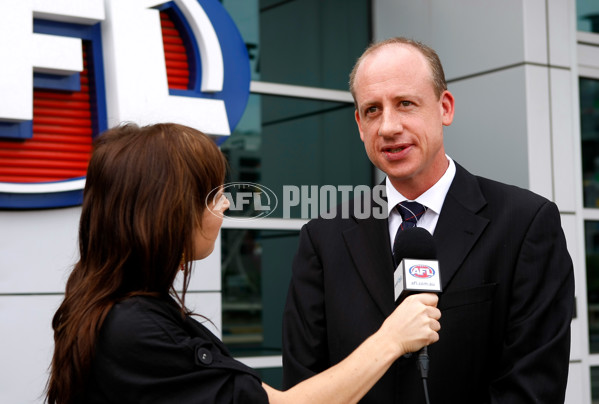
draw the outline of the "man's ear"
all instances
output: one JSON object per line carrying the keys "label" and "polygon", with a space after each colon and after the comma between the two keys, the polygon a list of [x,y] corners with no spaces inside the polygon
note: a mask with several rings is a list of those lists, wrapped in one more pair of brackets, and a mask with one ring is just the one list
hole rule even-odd
{"label": "man's ear", "polygon": [[358,109],[355,109],[355,113],[354,114],[355,118],[358,128],[361,140],[364,141],[363,130],[362,132],[361,123],[359,112]]}
{"label": "man's ear", "polygon": [[453,95],[446,89],[442,94],[440,99],[441,103],[442,111],[442,123],[444,126],[448,126],[452,123],[454,115],[455,109],[455,101]]}

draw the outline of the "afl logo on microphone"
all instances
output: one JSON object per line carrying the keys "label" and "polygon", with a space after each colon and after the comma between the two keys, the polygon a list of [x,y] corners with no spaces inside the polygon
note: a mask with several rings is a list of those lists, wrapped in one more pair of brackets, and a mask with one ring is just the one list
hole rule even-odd
{"label": "afl logo on microphone", "polygon": [[431,267],[426,265],[418,264],[420,265],[415,265],[409,268],[409,274],[414,277],[421,279],[425,279],[432,278],[435,274],[435,270]]}
{"label": "afl logo on microphone", "polygon": [[14,1],[0,13],[0,134],[0,208],[29,209],[76,206],[81,204],[84,185],[93,139],[107,129],[125,122],[132,122],[142,126],[162,122],[173,122],[193,127],[213,137],[218,145],[226,139],[240,121],[248,101],[251,75],[247,47],[235,24],[219,0],[63,0],[59,1]]}

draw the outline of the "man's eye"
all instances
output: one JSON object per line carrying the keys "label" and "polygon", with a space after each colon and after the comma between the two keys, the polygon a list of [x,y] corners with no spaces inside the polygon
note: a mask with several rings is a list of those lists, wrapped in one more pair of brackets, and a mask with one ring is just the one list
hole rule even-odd
{"label": "man's eye", "polygon": [[403,100],[405,101],[401,101],[401,106],[406,107],[408,107],[414,104],[410,101]]}
{"label": "man's eye", "polygon": [[366,114],[370,114],[375,113],[378,109],[377,107],[373,106],[366,108]]}

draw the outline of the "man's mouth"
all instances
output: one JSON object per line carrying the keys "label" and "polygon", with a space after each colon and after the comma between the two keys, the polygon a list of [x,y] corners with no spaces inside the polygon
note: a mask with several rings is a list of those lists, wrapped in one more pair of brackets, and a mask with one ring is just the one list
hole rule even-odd
{"label": "man's mouth", "polygon": [[386,158],[391,161],[398,161],[403,159],[407,157],[410,151],[412,145],[408,144],[401,145],[395,145],[383,148],[382,151]]}

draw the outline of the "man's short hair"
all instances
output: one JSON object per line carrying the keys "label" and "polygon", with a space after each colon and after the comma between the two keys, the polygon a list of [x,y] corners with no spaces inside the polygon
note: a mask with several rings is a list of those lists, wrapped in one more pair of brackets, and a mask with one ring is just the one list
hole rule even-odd
{"label": "man's short hair", "polygon": [[386,46],[393,45],[404,45],[411,46],[418,50],[426,59],[431,70],[432,76],[432,82],[436,96],[440,97],[443,91],[447,90],[447,85],[442,65],[437,53],[430,47],[420,42],[404,37],[394,37],[379,42],[373,43],[367,47],[363,53],[357,60],[349,76],[349,89],[355,101],[355,80],[358,68],[365,59],[379,49]]}

